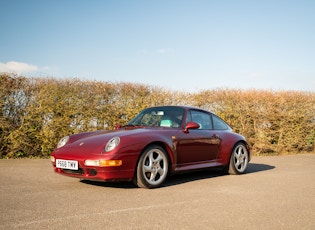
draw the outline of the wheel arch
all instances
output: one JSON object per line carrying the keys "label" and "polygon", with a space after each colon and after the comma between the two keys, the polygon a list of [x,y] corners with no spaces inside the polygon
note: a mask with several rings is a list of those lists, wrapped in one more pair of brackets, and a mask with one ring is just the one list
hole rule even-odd
{"label": "wheel arch", "polygon": [[162,147],[165,152],[167,156],[168,163],[168,172],[170,173],[172,170],[174,163],[174,157],[172,149],[169,146],[169,145],[164,142],[160,141],[154,141],[149,143],[143,147],[139,155],[135,165],[134,175],[136,175],[137,171],[137,166],[142,155],[144,154],[145,150],[151,146],[156,145]]}
{"label": "wheel arch", "polygon": [[[247,149],[249,157],[249,161],[251,159],[251,155],[250,148],[248,144],[245,140],[238,140],[233,146],[229,154],[229,158],[230,158],[232,154],[235,147],[240,143],[244,144]],[[230,161],[230,159],[228,163],[229,165]]]}
{"label": "wheel arch", "polygon": [[[164,182],[166,178],[170,173],[170,171],[172,167],[172,163],[171,158],[169,152],[170,151],[165,143],[157,141],[150,143],[143,147],[143,148],[140,153],[136,162],[133,179],[132,178],[133,183],[139,187],[148,188],[155,188],[159,186]],[[140,162],[144,159],[143,157],[149,149],[153,149],[155,148],[159,148],[159,151],[163,151],[166,158],[167,164],[167,171],[163,180],[159,185],[153,185],[148,182],[147,179],[143,179],[143,176],[139,167]]]}

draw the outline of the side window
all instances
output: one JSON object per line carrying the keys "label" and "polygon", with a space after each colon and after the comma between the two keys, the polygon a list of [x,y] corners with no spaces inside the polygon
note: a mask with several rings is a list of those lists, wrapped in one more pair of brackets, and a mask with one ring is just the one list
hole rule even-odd
{"label": "side window", "polygon": [[186,119],[186,122],[191,121],[198,123],[200,126],[199,130],[200,129],[212,129],[212,126],[210,114],[202,112],[203,111],[194,110],[190,110]]}
{"label": "side window", "polygon": [[218,117],[213,115],[212,118],[213,116],[213,123],[214,129],[219,130],[227,130],[228,128],[227,124],[219,118]]}

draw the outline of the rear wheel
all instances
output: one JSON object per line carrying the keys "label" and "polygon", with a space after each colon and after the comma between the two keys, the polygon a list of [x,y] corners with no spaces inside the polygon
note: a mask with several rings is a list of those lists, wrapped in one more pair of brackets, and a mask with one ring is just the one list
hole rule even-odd
{"label": "rear wheel", "polygon": [[245,173],[246,170],[248,165],[249,160],[249,156],[248,151],[244,143],[238,143],[233,149],[230,160],[228,172],[230,174],[236,175]]}
{"label": "rear wheel", "polygon": [[168,159],[164,149],[157,145],[152,145],[147,148],[143,153],[140,158],[137,167],[137,171],[135,177],[135,182],[137,186],[144,188],[155,188],[160,186],[165,180],[168,173]]}

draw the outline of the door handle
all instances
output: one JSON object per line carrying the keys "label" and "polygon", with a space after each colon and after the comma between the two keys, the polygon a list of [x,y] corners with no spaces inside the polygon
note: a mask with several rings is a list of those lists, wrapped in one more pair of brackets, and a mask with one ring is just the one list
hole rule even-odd
{"label": "door handle", "polygon": [[212,138],[217,139],[221,138],[220,137],[218,134],[214,134],[212,137]]}

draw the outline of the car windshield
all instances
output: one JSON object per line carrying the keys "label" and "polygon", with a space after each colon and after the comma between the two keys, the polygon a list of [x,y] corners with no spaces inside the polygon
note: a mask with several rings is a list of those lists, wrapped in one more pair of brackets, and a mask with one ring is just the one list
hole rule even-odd
{"label": "car windshield", "polygon": [[167,106],[165,107],[157,107],[146,109],[141,112],[126,125],[129,126],[136,126],[163,127],[171,127],[176,128],[181,127],[182,122],[184,114],[185,109],[178,107]]}

